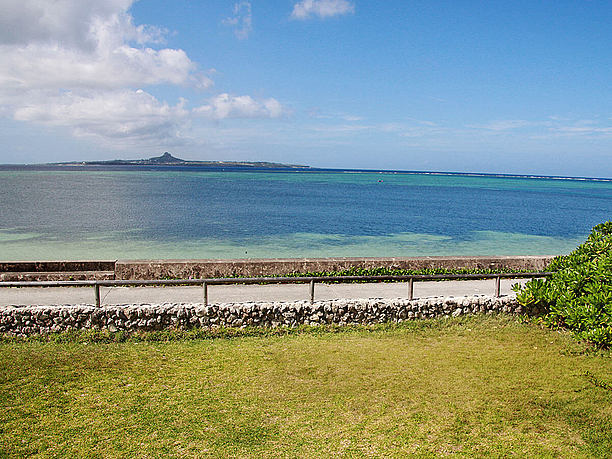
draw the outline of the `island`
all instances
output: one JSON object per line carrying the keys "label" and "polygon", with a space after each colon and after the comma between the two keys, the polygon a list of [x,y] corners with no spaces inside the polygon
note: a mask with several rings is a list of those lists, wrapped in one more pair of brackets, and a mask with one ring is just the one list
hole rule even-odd
{"label": "island", "polygon": [[174,156],[170,152],[165,152],[160,156],[144,159],[126,160],[120,159],[110,160],[48,163],[49,166],[152,166],[195,166],[218,167],[234,167],[257,168],[286,169],[310,169],[310,166],[260,161],[194,161],[181,159]]}

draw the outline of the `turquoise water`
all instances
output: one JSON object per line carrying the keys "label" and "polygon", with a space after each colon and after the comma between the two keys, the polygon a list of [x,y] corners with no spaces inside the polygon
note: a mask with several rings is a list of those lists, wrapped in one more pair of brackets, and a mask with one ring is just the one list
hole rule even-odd
{"label": "turquoise water", "polygon": [[38,170],[0,169],[0,260],[155,258],[222,258],[283,257],[550,254],[567,253],[585,238],[593,225],[612,218],[612,181],[568,180],[481,176],[406,174],[389,172],[307,171],[214,171],[203,169],[174,169]]}

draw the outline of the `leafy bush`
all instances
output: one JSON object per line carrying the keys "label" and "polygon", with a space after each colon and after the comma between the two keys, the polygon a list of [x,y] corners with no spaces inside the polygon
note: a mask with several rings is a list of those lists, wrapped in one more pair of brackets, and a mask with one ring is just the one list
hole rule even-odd
{"label": "leafy bush", "polygon": [[612,347],[612,222],[608,221],[594,227],[587,240],[569,255],[555,258],[549,266],[549,270],[555,273],[547,280],[537,279],[528,282],[524,288],[516,287],[518,301],[523,305],[533,310],[543,310],[545,324],[554,327],[565,327],[572,331],[577,339],[591,343],[599,347]]}
{"label": "leafy bush", "polygon": [[[486,268],[435,268],[407,269],[388,267],[377,267],[369,268],[351,267],[346,269],[335,271],[297,272],[284,275],[284,277],[325,277],[348,276],[396,276],[419,275],[456,274],[483,274],[514,273],[529,272],[534,270],[527,269],[499,268],[494,269]],[[368,279],[363,281],[353,281],[356,282],[368,282]],[[389,283],[394,281],[385,281]]]}

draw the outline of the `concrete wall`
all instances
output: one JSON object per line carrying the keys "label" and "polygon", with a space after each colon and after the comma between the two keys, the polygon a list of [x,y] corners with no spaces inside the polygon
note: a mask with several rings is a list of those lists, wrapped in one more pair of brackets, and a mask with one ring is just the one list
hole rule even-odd
{"label": "concrete wall", "polygon": [[110,261],[26,261],[0,262],[0,281],[53,281],[76,280],[107,280],[114,279],[115,275],[115,260]]}
{"label": "concrete wall", "polygon": [[406,269],[445,268],[449,269],[464,268],[498,269],[502,268],[515,269],[544,270],[553,257],[547,256],[465,256],[461,257],[368,258],[322,258],[300,259],[247,259],[225,260],[216,259],[200,260],[129,260],[107,261],[44,261],[0,262],[0,281],[86,280],[107,280],[111,279],[128,280],[205,278],[241,276],[245,277],[268,276],[278,276],[293,273],[301,273],[327,271],[337,271],[353,268],[376,268],[380,267]]}
{"label": "concrete wall", "polygon": [[352,267],[365,268],[375,268],[380,267],[405,269],[445,268],[449,269],[464,268],[497,269],[501,268],[516,269],[544,270],[553,257],[547,256],[485,256],[467,257],[425,257],[403,258],[322,258],[300,259],[247,259],[225,260],[118,260],[115,265],[115,279],[133,280],[154,279],[226,277],[237,276],[249,277],[264,276],[276,276],[299,272],[299,273],[344,270]]}
{"label": "concrete wall", "polygon": [[96,260],[92,261],[87,260],[85,261],[7,261],[4,262],[0,261],[0,273],[11,272],[50,272],[73,271],[113,271],[115,268],[115,260],[103,261]]}
{"label": "concrete wall", "polygon": [[91,305],[37,306],[0,306],[0,333],[24,336],[33,334],[59,332],[77,329],[99,329],[130,332],[181,328],[186,329],[193,328],[262,326],[267,327],[331,324],[345,325],[350,324],[371,324],[447,316],[456,316],[467,314],[500,312],[517,314],[535,312],[526,310],[518,304],[514,298],[506,297],[497,298],[482,295],[458,298],[442,297],[412,300],[402,299],[362,299],[350,300],[344,299],[315,302],[294,302],[213,304],[209,305],[172,303],[152,305],[130,304],[97,308]]}

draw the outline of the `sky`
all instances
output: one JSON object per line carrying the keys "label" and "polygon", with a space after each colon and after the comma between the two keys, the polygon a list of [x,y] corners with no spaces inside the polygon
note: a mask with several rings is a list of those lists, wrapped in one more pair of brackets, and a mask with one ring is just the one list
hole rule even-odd
{"label": "sky", "polygon": [[459,0],[447,1],[425,0],[376,1],[356,0],[1,0],[0,13],[0,163],[37,163],[79,160],[130,159],[158,156],[166,150],[183,159],[266,161],[308,165],[316,167],[477,172],[612,177],[612,2],[592,0]]}

